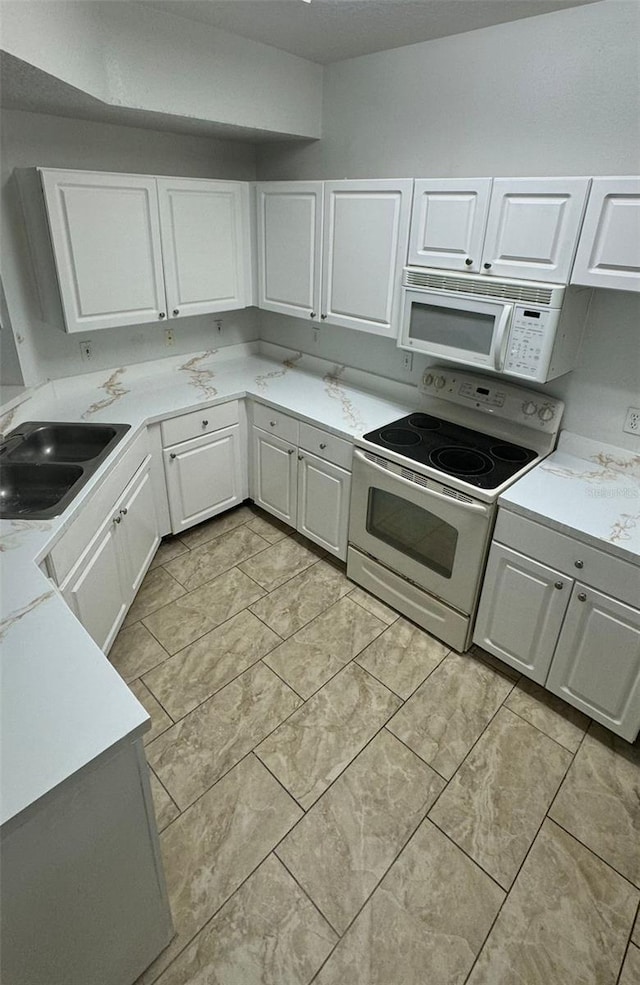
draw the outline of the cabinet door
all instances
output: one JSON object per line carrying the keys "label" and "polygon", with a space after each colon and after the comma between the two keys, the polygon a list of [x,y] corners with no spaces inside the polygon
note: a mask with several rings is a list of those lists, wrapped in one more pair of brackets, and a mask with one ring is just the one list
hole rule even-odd
{"label": "cabinet door", "polygon": [[333,324],[395,338],[398,333],[398,316],[401,276],[407,250],[412,187],[413,181],[370,180],[372,181],[325,182],[323,249],[323,276],[321,318]]}
{"label": "cabinet door", "polygon": [[258,285],[258,304],[261,308],[299,317],[319,319],[320,301],[323,182],[266,182],[257,185]]}
{"label": "cabinet door", "polygon": [[499,179],[493,181],[481,270],[492,275],[564,283],[568,282],[583,214],[589,183],[587,178]]}
{"label": "cabinet door", "polygon": [[164,452],[165,464],[172,528],[172,532],[176,534],[241,502],[243,498],[242,472],[241,467],[240,428],[237,424],[172,447]]}
{"label": "cabinet door", "polygon": [[576,582],[573,589],[570,603],[546,684],[547,688],[629,741],[634,741],[640,727],[640,611]]}
{"label": "cabinet door", "polygon": [[451,270],[479,271],[491,188],[491,178],[478,179],[420,179],[415,181],[408,258],[408,263]]}
{"label": "cabinet door", "polygon": [[166,311],[155,178],[120,174],[43,170],[41,175],[67,332],[76,332],[157,321]]}
{"label": "cabinet door", "polygon": [[157,182],[168,312],[171,318],[246,307],[250,302],[250,274],[251,266],[249,224],[249,189],[246,183],[237,182],[158,178]]}
{"label": "cabinet door", "polygon": [[640,292],[640,178],[634,177],[611,178],[604,177],[593,179],[571,279],[571,283],[630,291]]}
{"label": "cabinet door", "polygon": [[252,431],[253,450],[252,467],[252,497],[255,502],[266,510],[292,526],[296,526],[297,494],[297,472],[296,447],[291,443],[254,427]]}
{"label": "cabinet door", "polygon": [[473,637],[474,642],[540,684],[544,684],[568,602],[572,581],[562,574],[510,549],[494,543],[491,548]]}
{"label": "cabinet door", "polygon": [[156,552],[160,541],[149,462],[146,463],[130,483],[116,508],[116,512],[122,521],[118,526],[117,535],[121,561],[121,578],[127,604],[132,601]]}
{"label": "cabinet door", "polygon": [[61,591],[67,603],[90,635],[105,653],[109,650],[126,612],[127,604],[121,582],[117,525],[110,516],[78,564],[61,587]]}
{"label": "cabinet door", "polygon": [[298,457],[298,498],[297,529],[307,537],[341,559],[346,561],[350,493],[351,485],[351,473],[306,452],[301,452]]}

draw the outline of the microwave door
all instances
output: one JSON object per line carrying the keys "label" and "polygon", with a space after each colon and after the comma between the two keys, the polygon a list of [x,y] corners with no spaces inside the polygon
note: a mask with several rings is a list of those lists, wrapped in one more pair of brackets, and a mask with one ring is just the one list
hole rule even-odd
{"label": "microwave door", "polygon": [[405,291],[405,300],[401,338],[401,345],[412,350],[472,366],[494,369],[501,356],[502,346],[512,312],[512,305],[469,298],[444,296],[426,291]]}

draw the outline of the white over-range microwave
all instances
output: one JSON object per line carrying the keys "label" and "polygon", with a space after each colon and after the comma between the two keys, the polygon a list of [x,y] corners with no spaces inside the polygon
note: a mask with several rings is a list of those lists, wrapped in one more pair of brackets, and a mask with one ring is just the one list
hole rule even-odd
{"label": "white over-range microwave", "polygon": [[403,275],[403,304],[401,328],[398,344],[401,348],[472,367],[542,383],[562,375],[574,368],[581,341],[591,294],[590,288],[570,288],[542,282],[495,278],[482,275],[450,273],[423,267],[405,267]]}

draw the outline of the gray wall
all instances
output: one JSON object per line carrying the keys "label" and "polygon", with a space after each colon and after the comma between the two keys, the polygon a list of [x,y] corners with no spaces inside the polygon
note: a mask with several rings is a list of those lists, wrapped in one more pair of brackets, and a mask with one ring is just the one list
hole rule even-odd
{"label": "gray wall", "polygon": [[[281,144],[258,147],[257,169],[259,180],[401,176],[504,176],[638,173],[640,169],[640,4],[619,0],[597,3],[326,66],[322,141],[302,147]],[[621,432],[627,405],[640,406],[640,297],[625,292],[595,291],[577,370],[543,389],[568,401],[565,427],[635,450],[639,439]],[[399,353],[392,341],[360,337],[360,333],[323,327],[320,342],[315,344],[307,322],[262,315],[262,335],[269,340],[404,380],[417,380],[427,361],[415,357],[413,374],[403,373]]]}
{"label": "gray wall", "polygon": [[[255,149],[253,144],[186,136],[8,110],[1,114],[2,137],[1,148],[1,273],[25,382],[29,383],[181,353],[258,338],[258,313],[255,308],[223,314],[223,336],[213,336],[213,315],[180,319],[174,323],[175,346],[165,347],[163,326],[149,325],[108,329],[91,333],[93,356],[91,363],[81,362],[78,336],[64,333],[60,310],[40,303],[36,275],[13,169],[39,166],[247,180],[255,178]],[[18,383],[22,380],[3,378],[4,383]]]}

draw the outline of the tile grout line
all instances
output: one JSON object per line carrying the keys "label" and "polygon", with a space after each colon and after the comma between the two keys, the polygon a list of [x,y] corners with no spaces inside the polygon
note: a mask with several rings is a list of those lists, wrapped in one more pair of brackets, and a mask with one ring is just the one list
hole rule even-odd
{"label": "tile grout line", "polygon": [[640,882],[637,884],[609,861],[608,861],[592,848],[584,842],[575,834],[554,818],[547,814],[546,818],[559,828],[607,867],[613,871],[636,891],[640,893]]}
{"label": "tile grout line", "polygon": [[[503,703],[504,707],[513,714],[548,738],[565,751],[570,753],[574,758],[578,751],[580,745],[574,750],[570,749],[539,726],[530,721],[518,712]],[[506,697],[505,702],[507,701],[509,696]]]}

